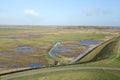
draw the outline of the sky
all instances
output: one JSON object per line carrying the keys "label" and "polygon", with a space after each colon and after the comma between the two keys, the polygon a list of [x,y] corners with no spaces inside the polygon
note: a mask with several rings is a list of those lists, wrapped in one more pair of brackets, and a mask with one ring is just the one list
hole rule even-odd
{"label": "sky", "polygon": [[103,26],[120,26],[120,0],[0,0],[0,25],[78,25],[86,25]]}

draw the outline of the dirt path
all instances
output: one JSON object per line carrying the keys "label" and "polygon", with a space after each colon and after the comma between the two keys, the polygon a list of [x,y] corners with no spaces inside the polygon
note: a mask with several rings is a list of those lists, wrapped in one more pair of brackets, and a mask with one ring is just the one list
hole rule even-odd
{"label": "dirt path", "polygon": [[[16,78],[19,78],[19,77],[25,77],[25,76],[36,75],[36,74],[48,73],[48,72],[67,71],[67,70],[117,70],[118,71],[119,70],[120,71],[120,68],[112,68],[112,67],[70,67],[70,68],[54,68],[54,69],[50,69],[50,70],[42,70],[42,69],[41,70],[37,70],[34,72],[32,71],[24,74],[17,74],[15,76],[6,76],[6,77],[1,77],[1,79],[0,80],[11,80]],[[42,70],[42,71],[41,71]]]}

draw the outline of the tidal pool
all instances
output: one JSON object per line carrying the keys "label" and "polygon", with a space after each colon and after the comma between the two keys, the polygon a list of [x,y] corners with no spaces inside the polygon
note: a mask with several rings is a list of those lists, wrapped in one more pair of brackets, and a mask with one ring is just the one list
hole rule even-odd
{"label": "tidal pool", "polygon": [[99,43],[97,41],[87,40],[81,40],[77,42],[80,43],[87,45],[95,45]]}
{"label": "tidal pool", "polygon": [[40,34],[28,33],[27,35],[30,37],[39,38],[43,36]]}
{"label": "tidal pool", "polygon": [[61,44],[62,43],[58,42],[57,43],[54,47],[50,52],[50,55],[55,58],[56,58],[56,56],[55,53],[56,55],[56,50],[58,50]]}
{"label": "tidal pool", "polygon": [[34,52],[36,50],[33,48],[25,46],[21,46],[23,47],[19,47],[14,50],[26,52]]}
{"label": "tidal pool", "polygon": [[66,47],[63,47],[59,48],[59,50],[68,50],[70,48]]}
{"label": "tidal pool", "polygon": [[[34,62],[32,63],[31,63],[27,66],[26,67],[34,68],[38,68],[42,66],[40,63]],[[14,65],[12,66],[9,67],[11,68],[22,68],[24,66]]]}
{"label": "tidal pool", "polygon": [[[78,46],[71,46],[73,45],[69,46],[68,47],[69,43],[68,45],[66,44],[65,46],[61,46],[62,43],[61,42],[57,42],[57,43],[54,47],[50,52],[50,54],[53,58],[57,58],[56,54],[65,54],[70,55],[68,54],[72,55],[67,51],[74,50],[74,51],[79,50],[87,50],[87,47],[88,49],[90,45],[95,45],[99,43],[97,41],[87,40],[81,40],[79,41],[75,41],[75,45],[76,43],[77,42]],[[83,53],[79,53],[82,54],[86,52],[81,52]],[[81,45],[80,46],[80,44],[81,44]],[[59,50],[60,50],[60,51],[59,52]]]}
{"label": "tidal pool", "polygon": [[38,68],[42,66],[40,63],[32,62],[34,63],[32,63],[27,67],[34,68]]}
{"label": "tidal pool", "polygon": [[[55,58],[57,58],[56,54],[68,54],[69,56],[69,52],[65,52],[63,51],[68,51],[72,49],[78,49],[76,48],[80,49],[78,48],[82,49],[86,49],[86,47],[84,46],[68,46],[60,47],[61,43],[62,42],[58,42],[50,52],[50,55]],[[60,52],[56,52],[59,50],[62,50]]]}
{"label": "tidal pool", "polygon": [[10,68],[22,68],[22,66],[21,66],[13,65],[15,66],[10,66]]}

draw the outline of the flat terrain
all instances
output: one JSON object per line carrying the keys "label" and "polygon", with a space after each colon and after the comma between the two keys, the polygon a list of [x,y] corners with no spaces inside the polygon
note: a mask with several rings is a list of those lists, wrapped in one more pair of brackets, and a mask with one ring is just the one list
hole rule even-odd
{"label": "flat terrain", "polygon": [[102,30],[94,29],[90,29],[84,28],[86,29],[80,28],[66,28],[50,27],[52,28],[46,27],[47,28],[39,27],[21,27],[23,28],[18,27],[14,27],[12,28],[1,28],[0,31],[0,57],[1,55],[0,62],[0,67],[18,68],[21,67],[35,67],[46,66],[50,64],[50,65],[54,65],[55,60],[49,56],[48,51],[49,53],[49,51],[57,41],[69,41],[86,40],[92,40],[103,41],[107,40],[111,38],[115,35],[117,34],[117,30],[114,30],[108,29],[107,33],[104,29]]}
{"label": "flat terrain", "polygon": [[[29,68],[41,67],[42,66],[46,67],[48,68],[44,68],[33,70],[22,72],[15,73],[2,76],[1,78],[7,80],[11,79],[14,80],[71,80],[119,80],[120,78],[120,70],[119,72],[120,64],[120,43],[119,30],[114,30],[110,28],[106,29],[106,28],[101,29],[93,28],[70,28],[60,27],[62,28],[54,27],[45,27],[47,28],[39,27],[25,27],[21,28],[1,28],[0,31],[0,67],[6,68],[5,69],[0,69],[1,73],[6,71],[11,70],[12,73],[12,69]],[[70,55],[76,57],[83,52],[85,52],[81,49],[74,48],[80,46],[81,46],[81,44],[79,45],[73,42],[79,41],[82,40],[89,40],[93,41],[102,42],[102,44],[96,48],[87,55],[77,62],[77,64],[75,63],[72,65],[68,65],[69,63],[67,61],[66,57],[70,57]],[[56,56],[60,57],[62,58],[58,59],[56,59],[52,58],[49,54],[50,49],[54,46],[56,42],[60,42],[62,43],[60,47],[60,48],[64,49],[55,51],[57,52]],[[56,62],[60,64],[61,65],[66,65],[68,66],[49,67],[52,66],[57,66]],[[66,52],[71,54],[69,55],[64,55],[58,53],[63,53],[64,53]],[[75,47],[68,50],[64,50],[68,47]],[[65,62],[60,62],[62,61],[59,59],[65,60]],[[90,47],[85,45],[83,45],[87,48],[86,49]]]}

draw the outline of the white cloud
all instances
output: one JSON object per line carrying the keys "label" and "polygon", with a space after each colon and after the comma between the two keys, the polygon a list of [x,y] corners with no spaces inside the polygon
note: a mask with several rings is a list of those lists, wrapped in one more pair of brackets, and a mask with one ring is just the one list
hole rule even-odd
{"label": "white cloud", "polygon": [[34,16],[36,17],[40,15],[34,10],[32,9],[28,9],[23,12],[27,15]]}
{"label": "white cloud", "polygon": [[86,16],[93,16],[98,15],[96,16],[101,15],[107,15],[112,13],[112,10],[108,9],[95,8],[88,8],[83,11]]}

